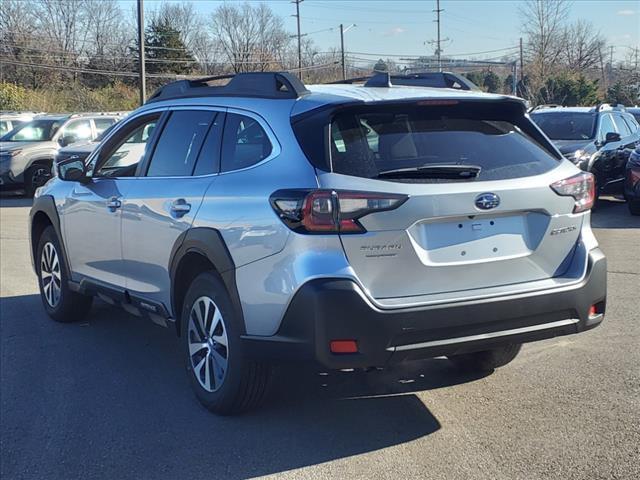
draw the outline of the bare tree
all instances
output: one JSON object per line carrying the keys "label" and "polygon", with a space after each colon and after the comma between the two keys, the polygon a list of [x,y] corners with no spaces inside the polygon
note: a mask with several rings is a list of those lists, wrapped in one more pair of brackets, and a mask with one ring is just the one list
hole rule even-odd
{"label": "bare tree", "polygon": [[567,0],[527,0],[520,6],[520,13],[523,22],[522,29],[527,38],[527,52],[529,59],[529,68],[531,76],[538,82],[542,82],[549,73],[557,66],[562,54],[562,41],[564,34],[565,22],[569,12],[570,4]]}
{"label": "bare tree", "polygon": [[84,53],[88,35],[87,22],[87,9],[85,0],[39,0],[35,7],[39,22],[38,27],[44,36],[48,39],[48,43],[52,48],[58,61],[56,63],[63,65],[69,65],[76,64],[79,56]]}
{"label": "bare tree", "polygon": [[213,15],[212,24],[214,38],[219,45],[225,57],[235,72],[254,71],[264,71],[268,69],[282,61],[281,53],[285,51],[290,41],[289,35],[284,29],[282,19],[274,14],[270,7],[264,4],[255,6],[245,3],[240,5],[224,4],[217,8]]}
{"label": "bare tree", "polygon": [[0,77],[1,81],[7,81],[35,86],[39,83],[37,77],[33,77],[21,67],[15,65],[16,62],[29,62],[37,61],[40,54],[38,46],[40,43],[34,35],[36,29],[36,18],[33,11],[26,2],[18,0],[3,0],[0,10],[0,53],[4,61],[0,67]]}
{"label": "bare tree", "polygon": [[595,29],[591,23],[582,20],[578,20],[570,26],[566,27],[562,37],[562,53],[561,57],[565,68],[574,73],[582,73],[587,70],[598,66],[600,59],[600,53],[606,44],[604,37]]}

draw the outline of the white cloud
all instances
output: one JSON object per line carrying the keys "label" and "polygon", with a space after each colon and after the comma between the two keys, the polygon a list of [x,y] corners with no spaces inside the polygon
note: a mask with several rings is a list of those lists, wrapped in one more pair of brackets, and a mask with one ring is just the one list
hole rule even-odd
{"label": "white cloud", "polygon": [[383,35],[388,37],[390,36],[394,36],[399,35],[406,32],[406,29],[405,29],[401,27],[395,27],[385,31]]}
{"label": "white cloud", "polygon": [[621,10],[617,11],[617,15],[622,16],[631,16],[635,15],[636,12],[634,10],[628,9],[623,9],[625,10]]}

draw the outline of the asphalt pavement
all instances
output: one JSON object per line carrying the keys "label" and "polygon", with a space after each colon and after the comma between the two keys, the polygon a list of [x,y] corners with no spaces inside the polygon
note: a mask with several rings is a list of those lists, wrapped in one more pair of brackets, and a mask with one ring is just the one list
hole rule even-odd
{"label": "asphalt pavement", "polygon": [[168,330],[104,304],[96,304],[86,322],[62,325],[49,320],[43,310],[29,259],[27,226],[29,199],[0,198],[0,477],[4,479],[241,479],[259,477],[314,479],[640,479],[640,218],[630,216],[623,202],[605,200],[592,219],[596,235],[608,257],[608,310],[603,326],[583,334],[529,344],[512,364],[483,378],[460,375],[443,359],[422,361],[380,372],[320,372],[304,365],[279,369],[271,398],[263,408],[240,417],[217,417],[201,407],[190,390],[176,336]]}

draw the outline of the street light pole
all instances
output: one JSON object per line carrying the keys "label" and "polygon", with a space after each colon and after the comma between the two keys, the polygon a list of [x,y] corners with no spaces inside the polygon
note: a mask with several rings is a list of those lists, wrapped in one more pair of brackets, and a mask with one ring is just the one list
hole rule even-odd
{"label": "street light pole", "polygon": [[341,61],[342,77],[344,81],[347,78],[346,73],[346,63],[345,59],[344,38],[344,34],[350,29],[357,26],[356,24],[352,24],[344,28],[344,24],[340,24],[340,32],[341,54]]}
{"label": "street light pole", "polygon": [[139,76],[140,98],[140,105],[144,104],[146,100],[146,84],[145,61],[145,51],[144,28],[144,9],[143,0],[137,0],[138,33],[139,51]]}

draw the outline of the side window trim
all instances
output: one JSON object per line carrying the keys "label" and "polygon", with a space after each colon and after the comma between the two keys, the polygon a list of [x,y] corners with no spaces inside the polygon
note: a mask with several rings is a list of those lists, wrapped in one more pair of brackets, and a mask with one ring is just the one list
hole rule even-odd
{"label": "side window trim", "polygon": [[[220,170],[219,175],[233,174],[233,173],[245,171],[259,166],[270,161],[280,155],[281,151],[281,145],[272,129],[262,116],[252,111],[236,108],[227,108],[227,113],[246,116],[256,121],[261,127],[266,134],[272,146],[271,153],[264,159],[252,165],[242,168],[226,171],[222,171],[222,163],[220,163]],[[229,117],[228,114],[225,120],[225,125],[223,129],[223,139],[224,137],[224,128],[226,128],[226,122]],[[220,162],[222,162],[222,150],[221,155]]]}

